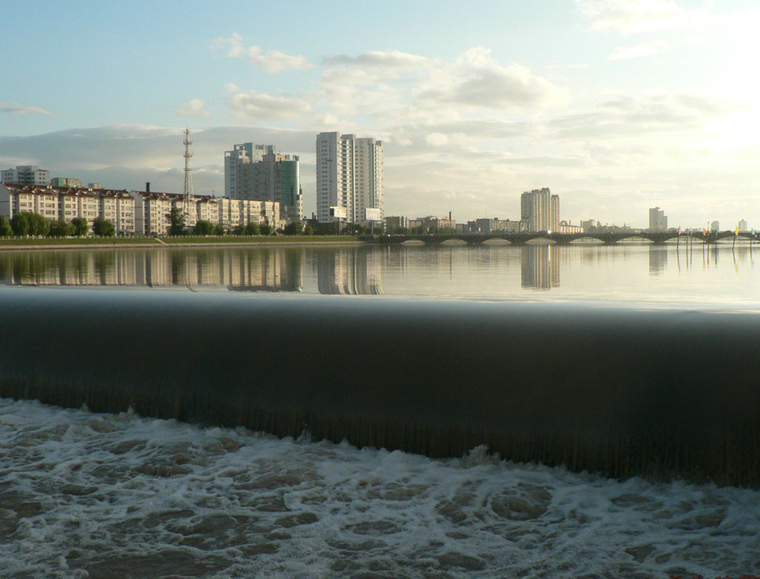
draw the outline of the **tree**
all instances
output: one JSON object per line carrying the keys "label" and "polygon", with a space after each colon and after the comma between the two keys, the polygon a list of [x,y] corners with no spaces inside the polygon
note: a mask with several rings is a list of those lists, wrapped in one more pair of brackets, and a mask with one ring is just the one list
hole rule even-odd
{"label": "tree", "polygon": [[260,228],[258,224],[256,223],[251,222],[246,225],[245,230],[245,234],[248,235],[259,235],[260,233]]}
{"label": "tree", "polygon": [[260,231],[261,235],[267,236],[272,235],[274,230],[272,226],[267,223],[263,223],[261,224],[260,225]]}
{"label": "tree", "polygon": [[240,236],[245,234],[245,226],[241,224],[235,226],[232,230],[233,235],[237,235]]}
{"label": "tree", "polygon": [[223,224],[220,223],[215,226],[215,233],[220,236],[225,235],[225,229]]}
{"label": "tree", "polygon": [[286,235],[301,235],[303,232],[303,227],[301,223],[297,221],[293,221],[285,226],[282,232]]}
{"label": "tree", "polygon": [[13,235],[13,231],[9,222],[6,216],[2,215],[0,218],[0,237],[8,237]]}
{"label": "tree", "polygon": [[214,234],[216,230],[215,226],[210,221],[204,220],[198,220],[195,225],[193,232],[196,235],[201,235],[205,236]]}
{"label": "tree", "polygon": [[30,224],[29,219],[30,213],[25,212],[21,212],[14,215],[11,220],[10,224],[13,232],[17,236],[25,236],[30,234]]}
{"label": "tree", "polygon": [[78,217],[71,220],[71,225],[73,229],[72,234],[79,237],[84,237],[89,233],[90,227],[87,219]]}
{"label": "tree", "polygon": [[115,235],[115,226],[111,221],[98,217],[93,222],[93,231],[95,235],[103,237],[111,237]]}
{"label": "tree", "polygon": [[170,222],[169,235],[186,235],[186,228],[184,212],[180,208],[176,207],[171,209],[170,213],[166,215]]}
{"label": "tree", "polygon": [[73,227],[70,223],[66,223],[62,218],[58,220],[52,221],[50,223],[48,234],[49,237],[63,237],[68,236],[73,234]]}
{"label": "tree", "polygon": [[311,236],[311,235],[315,235],[315,231],[313,227],[309,224],[306,224],[303,231],[304,235]]}

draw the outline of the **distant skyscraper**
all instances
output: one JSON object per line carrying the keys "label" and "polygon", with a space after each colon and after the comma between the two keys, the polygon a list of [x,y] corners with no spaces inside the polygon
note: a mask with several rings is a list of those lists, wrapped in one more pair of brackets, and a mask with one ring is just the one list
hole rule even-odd
{"label": "distant skyscraper", "polygon": [[275,201],[281,203],[281,215],[290,222],[303,220],[303,200],[300,182],[300,166],[299,157],[295,155],[285,155],[278,153],[273,145],[255,145],[251,143],[234,145],[234,150],[225,152],[225,194],[234,199],[246,199],[258,201]]}
{"label": "distant skyscraper", "polygon": [[544,188],[523,193],[521,197],[521,220],[526,223],[528,230],[532,232],[541,231],[559,231],[560,215],[560,200],[558,195],[552,195],[549,188]]}
{"label": "distant skyscraper", "polygon": [[50,182],[50,172],[47,170],[41,170],[39,166],[31,165],[29,166],[18,166],[14,169],[4,170],[0,172],[0,182],[11,184],[18,184],[38,186],[47,186]]}
{"label": "distant skyscraper", "polygon": [[710,230],[716,232],[720,231],[720,222],[717,220],[716,220],[711,223],[711,225]]}
{"label": "distant skyscraper", "polygon": [[738,222],[737,228],[739,232],[744,232],[748,231],[748,224],[746,220],[743,219]]}
{"label": "distant skyscraper", "polygon": [[354,134],[342,135],[336,132],[325,132],[318,135],[316,140],[317,174],[317,219],[322,223],[340,221],[358,223],[366,223],[368,219],[368,210],[377,210],[369,217],[382,221],[384,217],[384,152],[382,142],[371,138],[356,138]]}
{"label": "distant skyscraper", "polygon": [[665,216],[664,211],[658,207],[649,209],[649,231],[665,231],[668,229],[667,220],[667,216]]}

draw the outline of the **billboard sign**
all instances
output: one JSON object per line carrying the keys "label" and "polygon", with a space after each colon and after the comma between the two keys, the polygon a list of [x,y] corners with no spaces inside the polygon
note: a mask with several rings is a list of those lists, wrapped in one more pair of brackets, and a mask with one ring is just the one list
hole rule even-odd
{"label": "billboard sign", "polygon": [[365,208],[365,217],[366,221],[382,221],[382,213],[381,209],[377,208]]}
{"label": "billboard sign", "polygon": [[347,218],[347,208],[338,206],[330,206],[330,216],[337,218],[343,218],[343,219]]}

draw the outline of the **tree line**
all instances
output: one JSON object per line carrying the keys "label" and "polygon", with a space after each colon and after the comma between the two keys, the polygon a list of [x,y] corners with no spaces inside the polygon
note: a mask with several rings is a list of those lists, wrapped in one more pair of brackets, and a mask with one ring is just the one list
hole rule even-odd
{"label": "tree line", "polygon": [[[37,213],[29,212],[21,212],[14,215],[10,220],[5,216],[0,216],[0,237],[22,236],[68,237],[83,237],[89,234],[90,226],[86,219],[77,217],[68,222],[61,219],[57,220],[50,220]],[[98,217],[93,221],[92,228],[95,235],[109,237],[115,235],[115,225],[110,221]]]}

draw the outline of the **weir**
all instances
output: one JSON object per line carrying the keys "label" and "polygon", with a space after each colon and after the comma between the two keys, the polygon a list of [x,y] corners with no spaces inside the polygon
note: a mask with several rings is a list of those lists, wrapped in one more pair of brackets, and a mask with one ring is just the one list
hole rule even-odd
{"label": "weir", "polygon": [[420,453],[433,457],[458,457],[482,443],[508,460],[566,466],[621,479],[639,475],[654,479],[680,478],[723,485],[760,486],[760,314],[657,310],[623,306],[571,304],[439,302],[195,294],[175,291],[31,290],[10,288],[1,290],[0,395],[114,413],[133,408],[142,415],[231,427],[240,426],[295,438],[306,430],[313,438]]}

